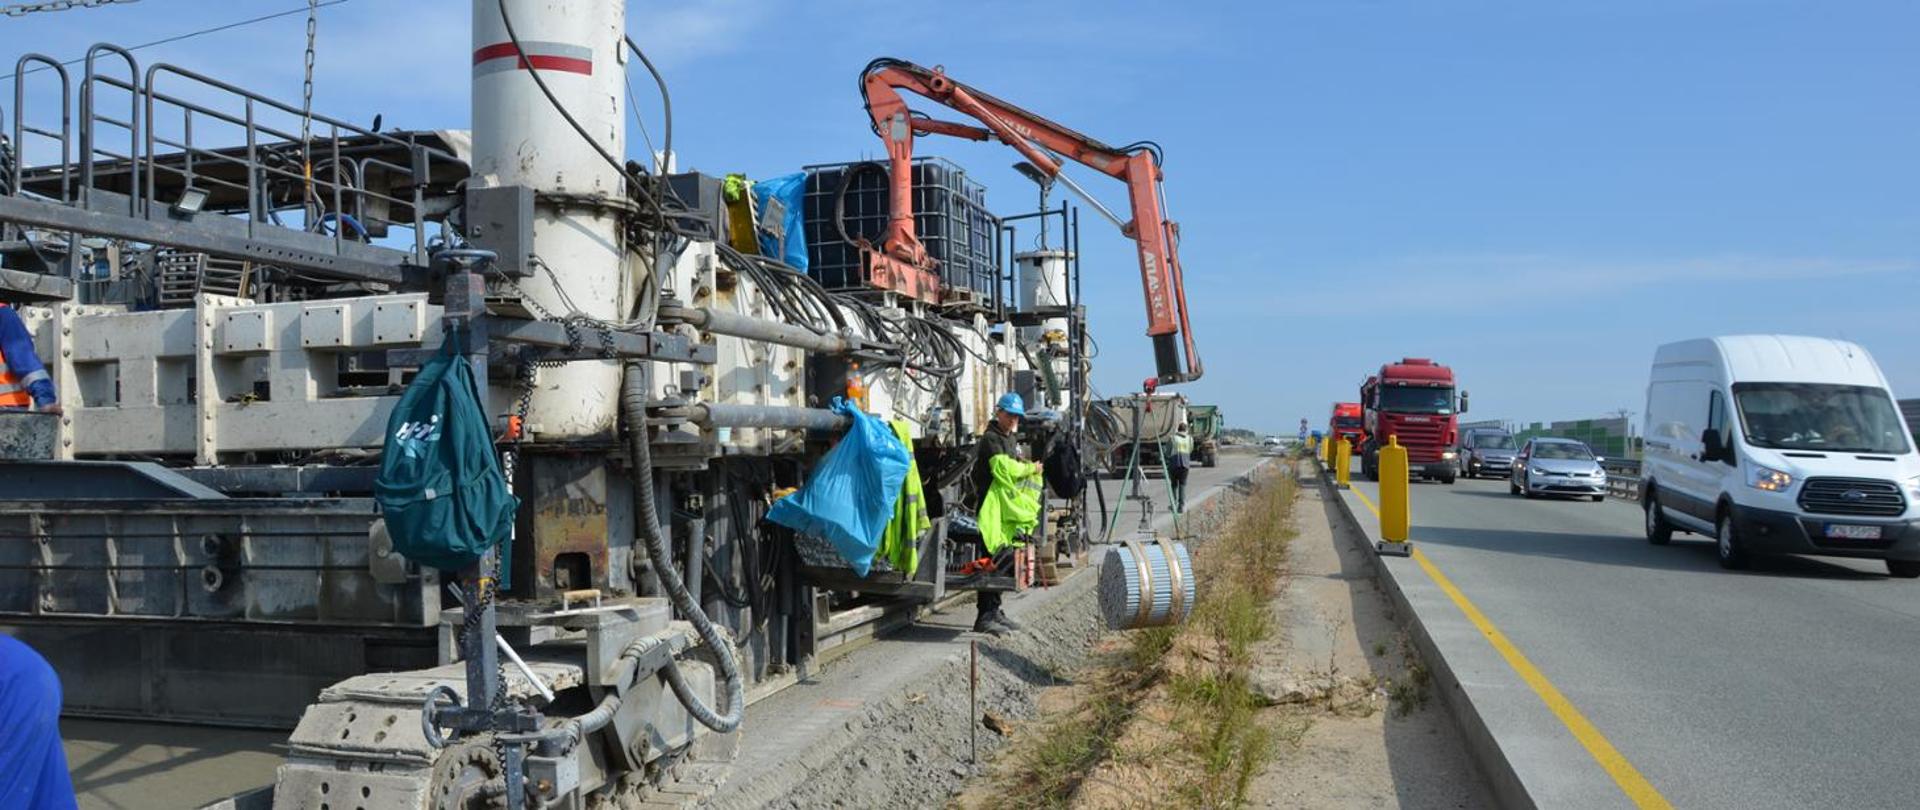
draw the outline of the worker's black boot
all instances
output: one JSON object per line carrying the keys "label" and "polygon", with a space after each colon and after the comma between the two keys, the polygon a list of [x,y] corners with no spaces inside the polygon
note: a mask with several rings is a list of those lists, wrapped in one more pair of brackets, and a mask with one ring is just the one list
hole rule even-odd
{"label": "worker's black boot", "polygon": [[998,637],[1006,636],[1012,629],[995,620],[996,613],[983,611],[979,613],[973,625],[973,632],[986,634]]}
{"label": "worker's black boot", "polygon": [[1019,631],[1025,628],[1022,624],[1014,621],[1003,610],[993,612],[990,621],[1003,627],[1010,631]]}

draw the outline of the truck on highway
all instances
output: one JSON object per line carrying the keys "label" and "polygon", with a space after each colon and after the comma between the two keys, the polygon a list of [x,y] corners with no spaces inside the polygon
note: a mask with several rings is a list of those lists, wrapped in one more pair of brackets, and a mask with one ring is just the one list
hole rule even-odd
{"label": "truck on highway", "polygon": [[1189,432],[1193,441],[1193,463],[1210,468],[1216,466],[1220,439],[1220,434],[1224,420],[1217,405],[1189,405],[1188,410]]}
{"label": "truck on highway", "polygon": [[1364,412],[1360,402],[1334,402],[1332,408],[1327,436],[1332,440],[1347,439],[1351,449],[1357,451],[1364,443],[1366,432],[1364,428]]}
{"label": "truck on highway", "polygon": [[1105,438],[1109,468],[1116,476],[1128,476],[1135,465],[1146,478],[1164,475],[1162,451],[1170,442],[1177,426],[1188,421],[1189,407],[1186,397],[1180,394],[1158,393],[1154,394],[1130,394],[1111,398],[1095,405],[1096,421],[1111,425],[1111,438]]}
{"label": "truck on highway", "polygon": [[1410,357],[1384,364],[1364,381],[1360,390],[1365,435],[1360,449],[1363,475],[1370,480],[1379,480],[1379,449],[1392,437],[1397,437],[1399,445],[1407,449],[1410,474],[1452,485],[1457,477],[1454,462],[1458,414],[1467,411],[1468,394],[1456,391],[1453,370],[1430,359]]}
{"label": "truck on highway", "polygon": [[1656,349],[1645,406],[1642,502],[1646,536],[1655,545],[1666,545],[1676,530],[1714,537],[1721,566],[1743,568],[1755,553],[1783,553],[1883,559],[1893,577],[1920,578],[1920,456],[1880,368],[1862,346],[1838,339],[1779,335],[1741,335],[1681,341]]}

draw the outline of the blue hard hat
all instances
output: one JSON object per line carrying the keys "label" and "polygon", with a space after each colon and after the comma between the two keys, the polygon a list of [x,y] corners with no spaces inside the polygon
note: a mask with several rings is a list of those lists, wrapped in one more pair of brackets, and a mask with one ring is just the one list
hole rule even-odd
{"label": "blue hard hat", "polygon": [[1019,394],[1014,392],[1008,392],[999,399],[996,405],[997,409],[1016,416],[1025,416],[1025,411],[1023,401]]}

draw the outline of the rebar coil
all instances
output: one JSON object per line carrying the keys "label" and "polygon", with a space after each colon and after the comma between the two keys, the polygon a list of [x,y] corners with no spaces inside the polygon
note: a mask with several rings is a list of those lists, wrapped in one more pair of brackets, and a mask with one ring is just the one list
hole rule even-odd
{"label": "rebar coil", "polygon": [[1111,546],[1107,551],[1101,568],[1099,596],[1102,613],[1110,630],[1125,630],[1181,623],[1190,613],[1197,595],[1190,555],[1183,543],[1160,539],[1146,542],[1128,541]]}

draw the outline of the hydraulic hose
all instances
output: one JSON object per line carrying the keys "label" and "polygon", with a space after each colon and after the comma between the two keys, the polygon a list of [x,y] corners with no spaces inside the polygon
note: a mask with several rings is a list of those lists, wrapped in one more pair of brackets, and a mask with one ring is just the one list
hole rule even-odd
{"label": "hydraulic hose", "polygon": [[617,695],[609,692],[593,710],[572,719],[566,726],[566,747],[570,749],[580,743],[587,735],[604,727],[611,721],[623,701]]}
{"label": "hydraulic hose", "polygon": [[630,429],[630,447],[634,500],[639,509],[637,521],[646,556],[677,611],[691,623],[705,645],[714,652],[727,687],[726,715],[719,715],[696,695],[672,658],[663,670],[669,685],[677,698],[696,720],[717,733],[728,733],[738,729],[744,714],[745,699],[743,683],[730,641],[723,636],[689,592],[675,567],[666,543],[659,530],[659,513],[655,499],[645,408],[647,396],[639,363],[628,363],[623,376],[621,407]]}

